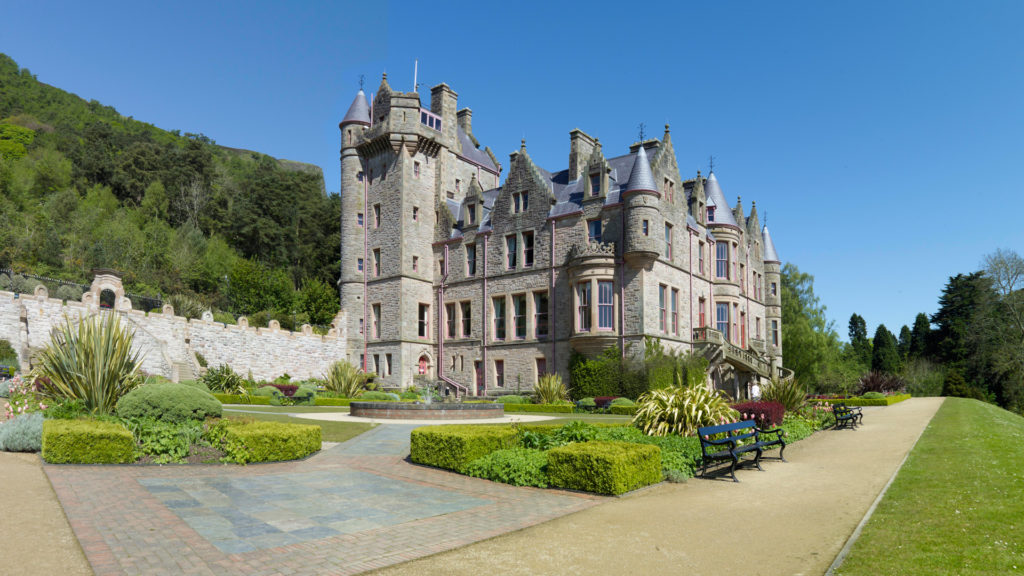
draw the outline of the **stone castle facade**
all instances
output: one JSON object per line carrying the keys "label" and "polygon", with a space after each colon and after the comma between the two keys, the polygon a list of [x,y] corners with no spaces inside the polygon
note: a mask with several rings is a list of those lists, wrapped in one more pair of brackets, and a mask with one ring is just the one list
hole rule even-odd
{"label": "stone castle facade", "polygon": [[500,181],[503,168],[489,148],[482,149],[473,134],[471,110],[457,108],[457,94],[445,83],[432,88],[429,108],[422,107],[419,93],[392,91],[385,75],[371,105],[361,89],[341,123],[341,296],[348,360],[373,372],[386,387],[405,387],[423,378],[457,394],[487,395],[528,391],[542,374],[555,371],[566,377],[571,352],[593,355],[617,346],[625,357],[642,358],[645,338],[658,338],[667,350],[691,351],[709,358],[713,384],[739,398],[754,385],[782,373],[780,261],[767,228],[761,226],[755,204],[746,214],[739,198],[731,209],[714,174],[684,178],[680,175],[668,125],[662,138],[633,143],[623,155],[606,156],[600,141],[577,129],[570,132],[568,169],[551,173],[532,162],[525,144],[511,154],[504,185]]}

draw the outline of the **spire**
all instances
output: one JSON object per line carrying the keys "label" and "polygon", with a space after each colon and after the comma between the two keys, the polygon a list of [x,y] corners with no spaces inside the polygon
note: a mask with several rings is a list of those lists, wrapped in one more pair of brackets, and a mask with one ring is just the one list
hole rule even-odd
{"label": "spire", "polygon": [[360,89],[357,94],[340,124],[343,125],[350,122],[370,125],[370,107],[364,91]]}
{"label": "spire", "polygon": [[714,222],[709,222],[708,225],[725,224],[736,226],[738,225],[715,176],[712,170],[709,174],[705,183],[705,193],[708,199],[707,202],[708,206],[716,206]]}
{"label": "spire", "polygon": [[650,166],[644,146],[641,144],[636,154],[636,159],[623,192],[640,191],[648,191],[657,192],[658,190],[654,180]]}
{"label": "spire", "polygon": [[738,226],[744,229],[746,224],[745,220],[740,196],[738,196],[736,206],[733,210],[733,214]]}
{"label": "spire", "polygon": [[756,234],[760,227],[759,218],[756,208],[756,201],[752,203],[752,207],[749,215],[746,219],[747,232],[749,238],[754,238],[754,234]]}
{"label": "spire", "polygon": [[766,262],[774,262],[779,263],[781,262],[779,258],[770,234],[768,227],[765,225],[762,230],[762,234],[764,246],[763,259]]}

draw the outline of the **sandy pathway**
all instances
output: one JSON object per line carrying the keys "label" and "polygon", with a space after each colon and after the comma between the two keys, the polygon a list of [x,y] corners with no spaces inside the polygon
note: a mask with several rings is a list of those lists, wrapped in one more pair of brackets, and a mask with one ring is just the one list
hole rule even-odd
{"label": "sandy pathway", "polygon": [[865,408],[865,423],[855,431],[824,431],[786,449],[787,463],[768,461],[763,472],[744,470],[739,473],[740,483],[694,479],[685,484],[666,484],[550,522],[456,550],[374,572],[378,575],[444,574],[448,576],[487,574],[498,568],[502,574],[701,574],[822,575],[939,407],[942,398],[920,398],[884,408]]}

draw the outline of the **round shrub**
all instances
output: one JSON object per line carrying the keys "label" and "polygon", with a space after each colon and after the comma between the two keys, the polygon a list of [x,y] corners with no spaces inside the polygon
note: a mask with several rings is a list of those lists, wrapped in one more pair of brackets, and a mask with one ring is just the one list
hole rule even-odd
{"label": "round shrub", "polygon": [[414,400],[412,401],[420,400],[420,396],[416,392],[409,390],[401,393],[399,398],[402,400]]}
{"label": "round shrub", "polygon": [[392,393],[385,393],[391,400],[397,402],[401,400],[400,396],[398,394]]}
{"label": "round shrub", "polygon": [[364,391],[359,397],[358,395],[358,400],[367,401],[392,401],[392,396],[387,393],[382,392],[378,391]]}
{"label": "round shrub", "polygon": [[191,386],[206,392],[210,392],[210,390],[203,380],[183,380],[178,383],[185,385]]}
{"label": "round shrub", "polygon": [[496,398],[496,402],[504,404],[530,404],[531,400],[527,397],[522,396],[518,395],[507,395]]}
{"label": "round shrub", "polygon": [[581,408],[596,408],[597,404],[594,398],[584,398],[577,401],[577,406]]}
{"label": "round shrub", "polygon": [[283,395],[279,389],[273,386],[262,386],[252,393],[255,396],[272,397],[279,396]]}
{"label": "round shrub", "polygon": [[880,399],[885,398],[885,394],[878,392],[874,391],[870,391],[864,393],[861,397],[865,399]]}
{"label": "round shrub", "polygon": [[173,383],[156,383],[140,387],[128,393],[117,402],[116,413],[120,418],[151,418],[171,422],[183,422],[189,419],[203,420],[209,417],[219,417],[222,413],[222,404],[210,394],[193,386]]}
{"label": "round shrub", "polygon": [[42,442],[42,430],[44,418],[42,413],[35,412],[20,415],[7,422],[0,425],[0,450],[12,452],[37,452],[41,450]]}
{"label": "round shrub", "polygon": [[620,397],[611,401],[610,406],[633,406],[636,404],[631,400],[624,397]]}
{"label": "round shrub", "polygon": [[206,373],[202,376],[202,381],[209,390],[232,394],[237,394],[244,386],[244,380],[230,368],[226,363],[222,365],[208,369]]}

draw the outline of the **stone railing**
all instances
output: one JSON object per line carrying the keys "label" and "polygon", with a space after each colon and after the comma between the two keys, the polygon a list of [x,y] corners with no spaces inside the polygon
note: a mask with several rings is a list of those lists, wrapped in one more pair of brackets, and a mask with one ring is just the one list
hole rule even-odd
{"label": "stone railing", "polygon": [[587,242],[580,244],[574,244],[569,251],[569,261],[579,258],[590,257],[608,257],[615,258],[616,246],[614,242]]}

